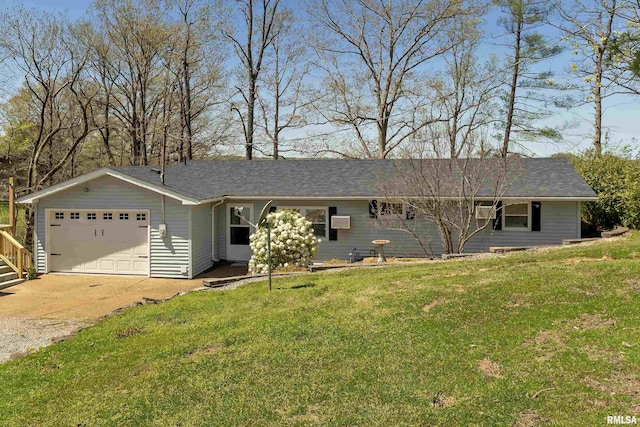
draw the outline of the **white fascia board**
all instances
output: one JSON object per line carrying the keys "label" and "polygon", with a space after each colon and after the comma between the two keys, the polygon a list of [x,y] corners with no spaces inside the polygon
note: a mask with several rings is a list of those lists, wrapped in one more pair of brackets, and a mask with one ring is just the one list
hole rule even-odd
{"label": "white fascia board", "polygon": [[198,200],[181,195],[164,187],[151,184],[144,181],[139,180],[130,176],[108,169],[106,175],[108,175],[120,179],[124,181],[140,187],[166,196],[177,200],[182,202],[183,205],[197,205],[201,203]]}
{"label": "white fascia board", "polygon": [[54,194],[71,188],[102,176],[106,175],[107,171],[107,168],[102,168],[95,171],[87,173],[63,182],[19,198],[16,202],[22,204],[27,204],[36,202],[40,199]]}
{"label": "white fascia board", "polygon": [[36,202],[41,199],[72,188],[103,176],[110,176],[140,187],[172,198],[182,202],[185,205],[195,205],[200,204],[198,200],[186,197],[177,193],[162,187],[153,185],[107,168],[102,168],[97,170],[66,181],[22,197],[16,201],[20,204],[28,204]]}

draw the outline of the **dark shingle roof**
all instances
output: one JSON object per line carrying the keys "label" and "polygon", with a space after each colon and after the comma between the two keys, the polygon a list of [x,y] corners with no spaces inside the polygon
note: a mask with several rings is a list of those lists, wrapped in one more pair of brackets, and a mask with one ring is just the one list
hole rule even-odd
{"label": "dark shingle roof", "polygon": [[[375,196],[379,179],[397,172],[397,163],[403,160],[330,160],[273,160],[248,161],[244,160],[192,161],[185,164],[167,165],[165,173],[165,186],[175,192],[196,200],[207,200],[226,196],[237,197],[357,197]],[[596,197],[595,193],[565,158],[533,158],[520,160],[518,176],[510,185],[505,195],[511,197]],[[154,185],[160,185],[160,176],[149,166],[110,167],[114,170]],[[444,163],[448,160],[432,160]]]}

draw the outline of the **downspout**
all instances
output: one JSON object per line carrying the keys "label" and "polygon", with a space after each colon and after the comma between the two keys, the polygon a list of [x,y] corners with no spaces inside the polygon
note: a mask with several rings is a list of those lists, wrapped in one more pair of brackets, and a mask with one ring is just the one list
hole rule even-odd
{"label": "downspout", "polygon": [[224,202],[224,198],[223,200],[221,200],[216,203],[212,204],[211,210],[212,220],[211,218],[212,224],[212,230],[211,237],[212,251],[211,253],[212,261],[217,262],[220,260],[216,257],[216,251],[215,246],[216,248],[215,230],[216,226],[215,219],[215,208],[220,205]]}
{"label": "downspout", "polygon": [[[166,152],[167,124],[164,128],[164,134],[163,141],[161,147],[161,160],[160,177],[161,185],[164,186],[165,184],[165,174]],[[166,219],[165,210],[165,196],[163,193],[161,196],[161,219],[158,232],[159,230],[160,237],[164,239],[167,235]]]}

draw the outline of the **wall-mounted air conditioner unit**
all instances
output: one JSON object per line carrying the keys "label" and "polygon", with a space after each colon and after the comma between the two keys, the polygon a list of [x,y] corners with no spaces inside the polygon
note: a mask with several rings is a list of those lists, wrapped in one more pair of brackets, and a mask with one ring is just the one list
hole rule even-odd
{"label": "wall-mounted air conditioner unit", "polygon": [[331,219],[331,228],[336,229],[350,229],[350,216],[332,216]]}
{"label": "wall-mounted air conditioner unit", "polygon": [[492,206],[476,206],[475,213],[476,220],[477,219],[495,219],[496,217],[496,212],[494,207]]}

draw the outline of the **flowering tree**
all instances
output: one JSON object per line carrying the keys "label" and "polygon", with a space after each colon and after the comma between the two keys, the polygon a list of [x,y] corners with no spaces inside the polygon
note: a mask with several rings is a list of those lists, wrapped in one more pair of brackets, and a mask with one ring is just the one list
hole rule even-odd
{"label": "flowering tree", "polygon": [[318,241],[314,234],[312,223],[300,214],[289,210],[286,210],[268,214],[263,223],[250,238],[250,246],[253,252],[252,258],[249,262],[249,271],[253,274],[267,274],[268,268],[267,231],[270,227],[271,264],[272,268],[279,268],[291,266],[305,267],[316,254]]}

